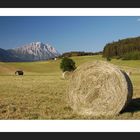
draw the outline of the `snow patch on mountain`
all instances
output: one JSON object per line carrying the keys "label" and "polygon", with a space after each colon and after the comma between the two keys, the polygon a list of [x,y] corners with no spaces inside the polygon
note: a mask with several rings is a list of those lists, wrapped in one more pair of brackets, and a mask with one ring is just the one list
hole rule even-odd
{"label": "snow patch on mountain", "polygon": [[28,61],[33,61],[46,60],[54,58],[59,56],[60,54],[55,48],[48,44],[45,44],[41,42],[32,42],[32,43],[25,45],[21,47],[15,48],[10,50],[13,54],[14,55],[17,57],[18,57],[23,60]]}

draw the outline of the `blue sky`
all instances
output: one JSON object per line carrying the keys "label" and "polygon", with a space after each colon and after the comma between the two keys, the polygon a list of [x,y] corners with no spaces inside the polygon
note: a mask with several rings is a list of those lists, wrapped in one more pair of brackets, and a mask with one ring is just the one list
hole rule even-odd
{"label": "blue sky", "polygon": [[21,16],[20,17],[14,16],[8,17],[0,16],[0,48],[8,49],[22,46],[29,43],[34,42],[40,41],[41,42],[50,44],[54,47],[61,53],[69,51],[92,51],[94,52],[102,50],[106,43],[129,37],[133,37],[140,36],[140,17],[132,16],[89,16],[91,17],[85,16],[43,16],[45,17],[37,16],[30,17],[30,16],[25,17]]}

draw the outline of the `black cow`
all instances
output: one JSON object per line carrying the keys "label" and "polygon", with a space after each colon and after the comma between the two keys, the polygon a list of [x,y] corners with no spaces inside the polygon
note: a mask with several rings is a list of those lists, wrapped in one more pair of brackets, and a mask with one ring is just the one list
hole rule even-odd
{"label": "black cow", "polygon": [[23,75],[24,74],[22,70],[17,70],[15,73],[15,75],[19,74],[17,75]]}

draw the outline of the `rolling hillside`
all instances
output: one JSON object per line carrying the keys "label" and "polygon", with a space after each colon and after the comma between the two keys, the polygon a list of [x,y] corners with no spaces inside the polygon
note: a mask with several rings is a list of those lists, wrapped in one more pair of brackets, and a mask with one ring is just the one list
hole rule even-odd
{"label": "rolling hillside", "polygon": [[[56,60],[45,61],[35,62],[18,62],[6,63],[0,62],[0,115],[0,119],[140,119],[140,110],[139,112],[140,104],[140,86],[139,88],[140,80],[140,60],[135,61],[135,60],[128,61],[113,59],[110,62],[117,65],[122,69],[126,71],[131,71],[133,75],[130,75],[133,84],[134,92],[133,101],[129,108],[124,112],[118,116],[111,118],[97,118],[91,117],[87,118],[84,116],[80,116],[74,113],[67,103],[66,98],[67,91],[67,87],[70,81],[62,79],[62,72],[59,67],[61,59]],[[102,60],[106,61],[101,55],[89,56],[71,57],[76,62],[76,66],[78,66],[85,62],[98,60]],[[25,72],[25,76],[15,76],[14,73],[17,68],[21,68]]]}

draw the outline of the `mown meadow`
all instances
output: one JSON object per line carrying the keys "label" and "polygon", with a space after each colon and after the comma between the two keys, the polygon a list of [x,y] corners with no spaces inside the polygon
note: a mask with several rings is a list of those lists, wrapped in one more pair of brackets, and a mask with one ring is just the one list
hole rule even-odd
{"label": "mown meadow", "polygon": [[[106,118],[101,116],[102,117],[96,118],[93,116],[87,118],[86,116],[79,116],[73,112],[72,108],[68,104],[66,99],[67,97],[67,88],[69,84],[69,80],[62,79],[62,72],[60,69],[60,65],[61,59],[56,60],[45,61],[35,62],[14,62],[6,63],[0,62],[0,119],[2,120],[13,119],[41,119],[45,120],[52,119],[62,119],[60,120],[69,119],[127,119],[140,119],[140,64],[140,60],[129,60],[113,59],[108,62],[119,66],[122,69],[128,72],[132,71],[131,72],[130,78],[132,82],[133,86],[133,100],[126,109],[117,116],[109,117]],[[93,56],[82,56],[72,57],[76,64],[78,66],[84,63],[91,61],[101,60],[106,61],[101,55],[97,55]],[[24,72],[24,76],[16,76],[14,72],[18,69],[22,69]]]}

